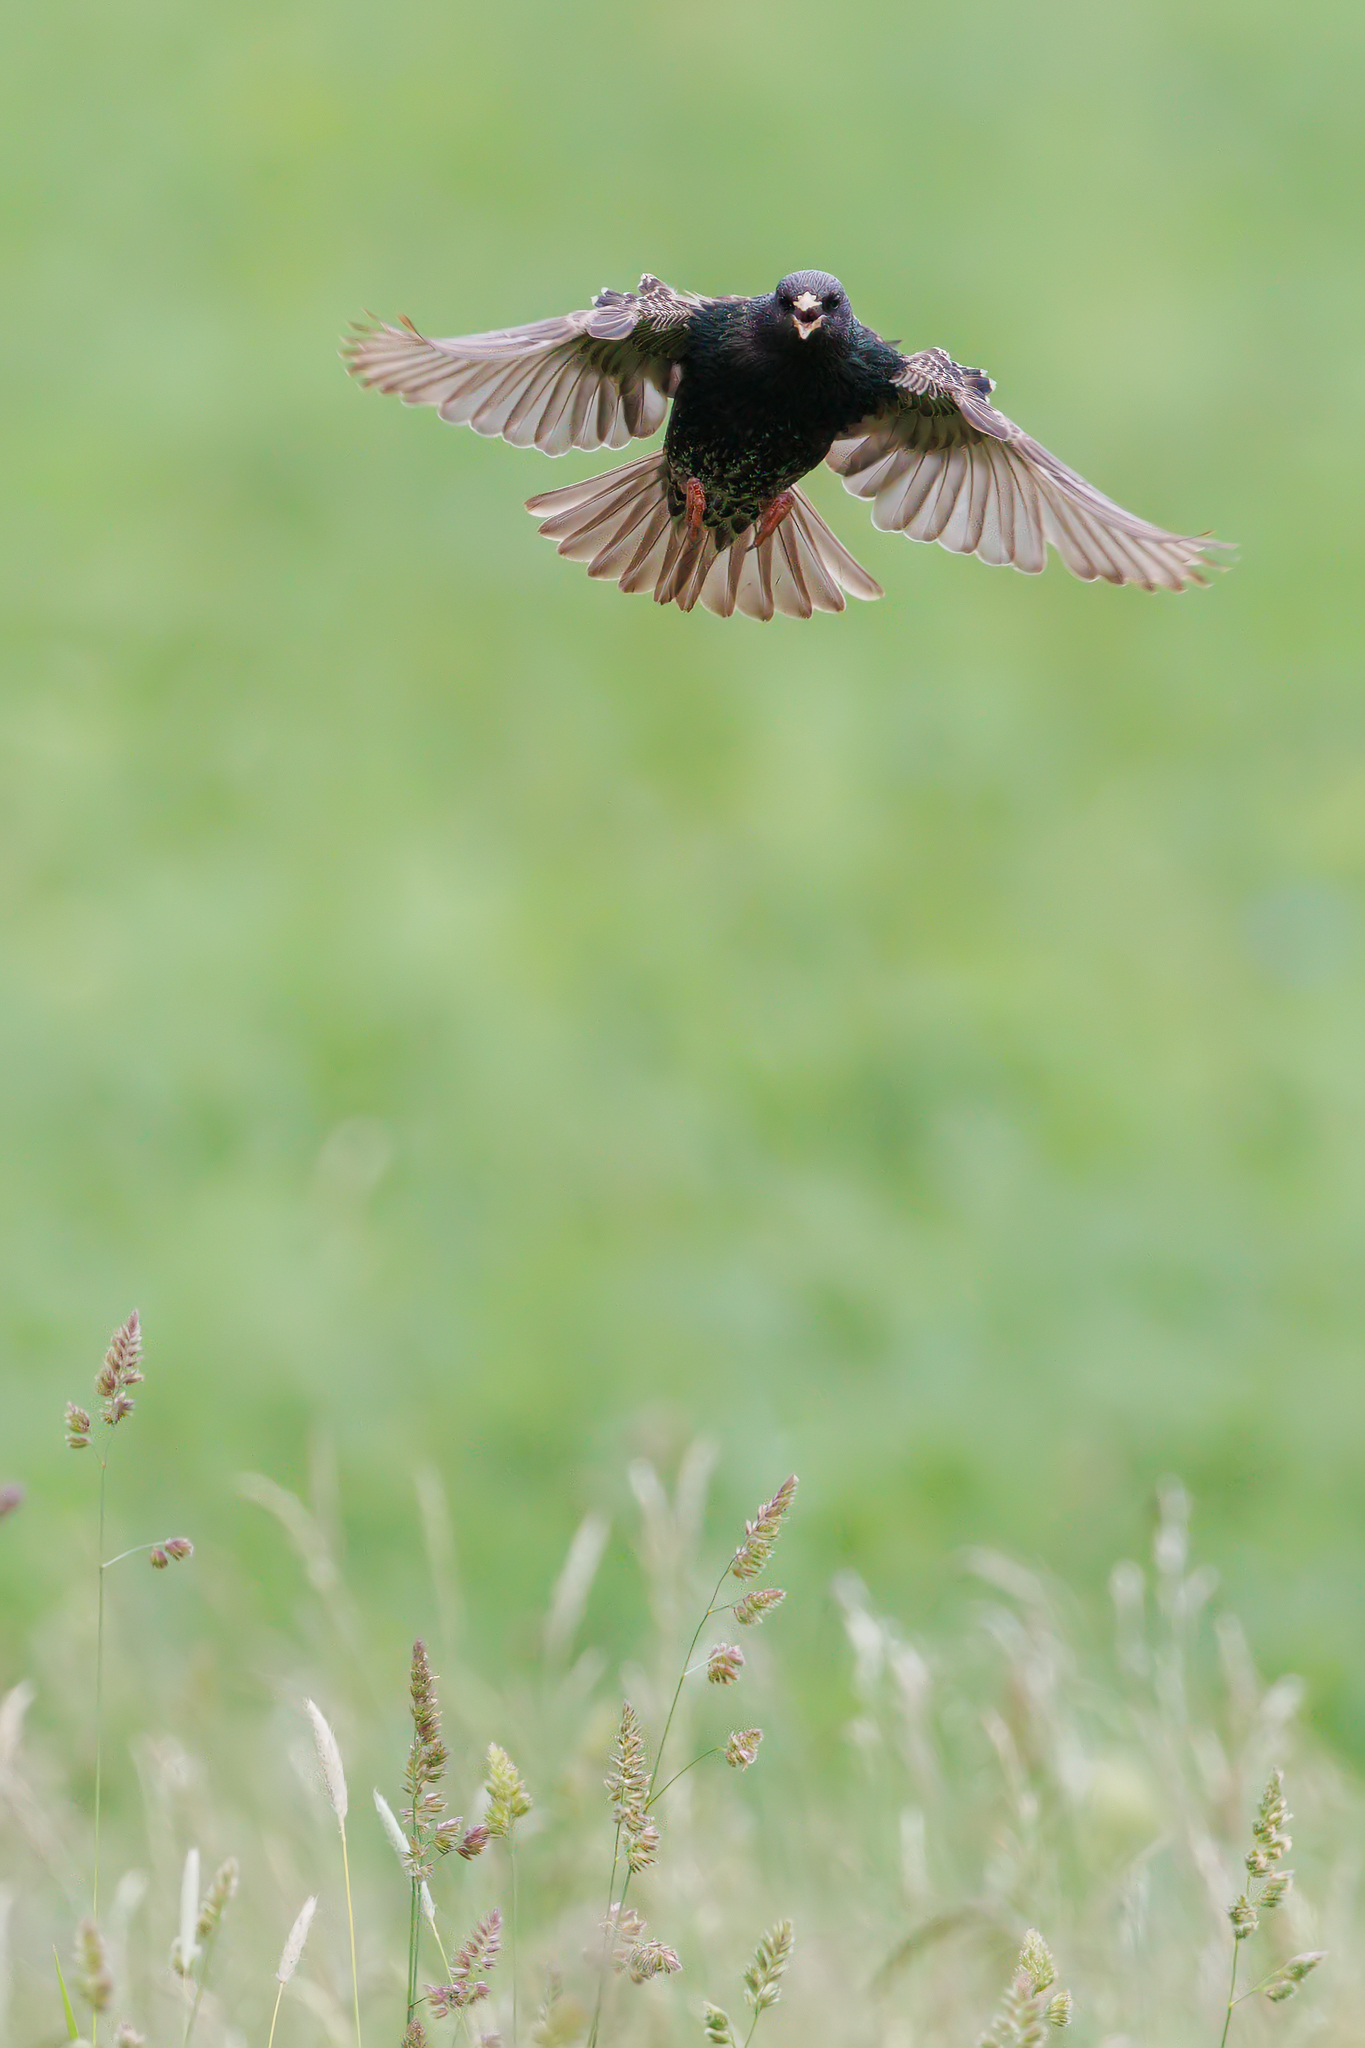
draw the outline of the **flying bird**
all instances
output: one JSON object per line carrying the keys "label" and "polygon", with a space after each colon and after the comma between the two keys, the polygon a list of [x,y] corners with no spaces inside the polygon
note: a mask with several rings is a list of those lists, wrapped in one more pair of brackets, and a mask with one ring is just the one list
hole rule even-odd
{"label": "flying bird", "polygon": [[588,309],[526,325],[449,339],[429,339],[408,321],[357,326],[342,348],[347,367],[361,382],[506,441],[557,456],[571,449],[620,448],[668,423],[661,448],[594,478],[533,497],[527,506],[564,556],[587,563],[589,574],[689,611],[699,602],[720,616],[803,617],[884,595],[796,486],[823,460],[855,496],[872,501],[874,525],[1033,574],[1043,570],[1048,542],[1077,577],[1177,591],[1204,581],[1214,540],[1171,533],[1126,511],[1071,470],[992,405],[993,379],[935,347],[906,356],[856,319],[838,278],[800,270],[762,296],[697,297],[645,274],[634,293],[603,289]]}

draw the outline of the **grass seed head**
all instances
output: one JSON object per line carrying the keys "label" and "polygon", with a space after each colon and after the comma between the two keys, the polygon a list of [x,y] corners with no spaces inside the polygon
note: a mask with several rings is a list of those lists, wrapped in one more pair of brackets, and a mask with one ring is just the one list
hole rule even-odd
{"label": "grass seed head", "polygon": [[425,2029],[420,2020],[413,2018],[406,2027],[402,2039],[402,2048],[427,2048],[428,2037]]}
{"label": "grass seed head", "polygon": [[482,1853],[491,1837],[490,1829],[485,1824],[476,1824],[468,1829],[456,1847],[456,1853],[466,1860],[472,1860]]}
{"label": "grass seed head", "polygon": [[754,1589],[745,1594],[734,1604],[733,1613],[737,1625],[749,1627],[760,1625],[767,1615],[784,1601],[787,1596],[782,1588],[771,1587]]}
{"label": "grass seed head", "polygon": [[678,1973],[683,1968],[676,1950],[661,1942],[651,1940],[638,1944],[631,1952],[626,1966],[632,1983],[641,1984],[658,1975]]}
{"label": "grass seed head", "polygon": [[648,1772],[643,1732],[639,1719],[629,1701],[625,1701],[605,1783],[613,1817],[619,1826],[631,1829],[643,1825],[648,1787]]}
{"label": "grass seed head", "polygon": [[781,1996],[781,1980],[789,1964],[794,1946],[793,1924],[788,1918],[777,1923],[760,1938],[751,1963],[744,1976],[747,2001],[758,2012],[778,2002]]}
{"label": "grass seed head", "polygon": [[183,1867],[180,1898],[179,1931],[171,1950],[171,1968],[179,1975],[186,1978],[190,1976],[199,1951],[196,1931],[199,1915],[200,1856],[198,1848],[191,1848],[187,1853]]}
{"label": "grass seed head", "polygon": [[101,1401],[103,1421],[112,1428],[133,1411],[134,1403],[128,1390],[144,1380],[141,1369],[142,1341],[139,1314],[134,1310],[112,1338],[102,1367],[96,1379],[95,1390]]}
{"label": "grass seed head", "polygon": [[1028,1929],[1020,1955],[1020,1968],[1028,1975],[1033,1993],[1037,1995],[1050,1988],[1056,1979],[1055,1962],[1045,1941],[1037,1929]]}
{"label": "grass seed head", "polygon": [[504,1837],[510,1834],[514,1822],[532,1810],[533,1801],[517,1768],[506,1751],[494,1742],[487,1751],[485,1784],[488,1797],[485,1824],[490,1835]]}
{"label": "grass seed head", "polygon": [[192,1556],[194,1551],[193,1543],[186,1537],[177,1536],[153,1547],[149,1553],[149,1562],[154,1570],[165,1570],[171,1562],[182,1561]]}
{"label": "grass seed head", "polygon": [[567,2048],[583,2034],[589,2023],[589,2013],[575,1997],[565,1995],[559,1971],[552,1966],[547,1971],[545,1996],[540,2006],[537,2018],[531,2029],[531,2038],[538,2048]]}
{"label": "grass seed head", "polygon": [[235,1895],[239,1884],[239,1865],[235,1858],[229,1857],[218,1868],[201,1903],[195,1931],[197,1940],[201,1942],[213,1938],[216,1934],[227,1906]]}
{"label": "grass seed head", "polygon": [[707,1683],[719,1685],[728,1685],[737,1681],[746,1661],[743,1651],[736,1646],[722,1643],[713,1647],[708,1656],[707,1665]]}
{"label": "grass seed head", "polygon": [[1236,1941],[1244,1940],[1257,1931],[1259,1920],[1256,1910],[1247,1894],[1243,1893],[1234,1903],[1228,1914]]}
{"label": "grass seed head", "polygon": [[297,1969],[317,1905],[317,1899],[315,1895],[306,1899],[287,1937],[276,1973],[277,1980],[282,1985],[287,1984]]}
{"label": "grass seed head", "polygon": [[627,1852],[628,1868],[632,1874],[638,1874],[653,1865],[657,1859],[660,1843],[660,1830],[654,1822],[646,1821],[629,1832]]}
{"label": "grass seed head", "polygon": [[117,2028],[114,2039],[114,2048],[145,2048],[145,2038],[131,2023],[124,2021]]}
{"label": "grass seed head", "polygon": [[89,1447],[92,1424],[90,1413],[75,1403],[69,1401],[66,1405],[65,1417],[66,1439],[68,1447],[77,1450]]}
{"label": "grass seed head", "polygon": [[446,1805],[438,1789],[448,1766],[448,1752],[441,1738],[440,1708],[425,1643],[419,1638],[413,1644],[410,1678],[410,1708],[414,1730],[404,1775],[404,1787],[409,1799],[403,1815],[409,1826],[413,1875],[424,1878],[430,1876],[429,1848],[434,1844],[444,1854],[454,1845],[451,1835],[440,1840],[440,1818]]}
{"label": "grass seed head", "polygon": [[348,1795],[343,1764],[339,1747],[330,1725],[312,1700],[307,1698],[305,1705],[313,1726],[316,1750],[325,1792],[339,1823],[344,1822],[348,1809]]}
{"label": "grass seed head", "polygon": [[703,2010],[703,2023],[705,2035],[712,2048],[737,2048],[731,2022],[724,2010],[706,2001]]}
{"label": "grass seed head", "polygon": [[769,1559],[794,1498],[798,1482],[795,1474],[791,1475],[779,1488],[772,1498],[761,1506],[752,1520],[747,1522],[745,1537],[736,1551],[730,1568],[734,1577],[744,1580],[757,1576]]}
{"label": "grass seed head", "polygon": [[1313,1951],[1295,1956],[1277,1970],[1264,1988],[1266,1997],[1272,2002],[1280,2003],[1295,1995],[1305,1978],[1325,1959],[1327,1951]]}
{"label": "grass seed head", "polygon": [[493,1970],[501,1947],[502,1923],[500,1910],[495,1907],[481,1919],[471,1934],[450,1961],[448,1985],[426,1987],[432,2013],[441,2015],[462,2010],[488,1996],[489,1987],[481,1974]]}
{"label": "grass seed head", "polygon": [[95,2014],[107,2010],[112,1998],[114,1986],[108,1951],[102,1934],[94,1919],[85,1918],[78,1924],[75,1948],[75,1981],[79,1994]]}
{"label": "grass seed head", "polygon": [[763,1735],[763,1730],[755,1728],[731,1732],[725,1748],[725,1760],[732,1769],[746,1770],[755,1760]]}

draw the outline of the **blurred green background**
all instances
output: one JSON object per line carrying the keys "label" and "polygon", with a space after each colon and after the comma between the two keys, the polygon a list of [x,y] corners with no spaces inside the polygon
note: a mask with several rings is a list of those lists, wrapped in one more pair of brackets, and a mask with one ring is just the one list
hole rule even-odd
{"label": "blurred green background", "polygon": [[[624,1461],[703,1429],[720,1443],[722,1506],[738,1514],[796,1465],[805,1488],[783,1575],[816,1587],[849,1562],[912,1623],[941,1595],[954,1545],[983,1539],[1054,1564],[1097,1602],[1112,1558],[1142,1544],[1153,1480],[1178,1470],[1260,1658],[1306,1672],[1317,1725],[1365,1756],[1365,1061],[1365,708],[1359,671],[1365,308],[1358,254],[1365,15],[1343,4],[1035,5],[612,4],[120,6],[53,0],[3,30],[5,679],[0,704],[0,1201],[4,1390],[0,1477],[28,1483],[24,1541],[0,1541],[4,1681],[88,1536],[90,1474],[61,1450],[59,1416],[133,1302],[149,1339],[128,1539],[184,1525],[237,1588],[230,1625],[293,1612],[299,1574],[233,1476],[248,1465],[302,1486],[310,1433],[335,1441],[354,1590],[397,1642],[424,1616],[411,1472],[435,1460],[450,1487],[466,1598],[489,1645],[524,1649],[579,1514],[624,1499]],[[760,290],[802,265],[833,268],[871,324],[993,370],[1004,409],[1139,512],[1240,543],[1235,571],[1180,601],[1005,574],[877,533],[828,475],[813,495],[889,595],[805,626],[678,617],[594,584],[534,535],[522,498],[606,461],[544,462],[358,391],[335,359],[340,329],[366,307],[450,333],[547,315],[650,268],[694,290]]]}

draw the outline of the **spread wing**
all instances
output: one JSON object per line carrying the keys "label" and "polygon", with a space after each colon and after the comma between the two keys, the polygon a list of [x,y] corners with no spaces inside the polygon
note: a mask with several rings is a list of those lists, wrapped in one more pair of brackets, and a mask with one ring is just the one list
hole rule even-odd
{"label": "spread wing", "polygon": [[1190,583],[1207,582],[1208,550],[1227,543],[1170,533],[1136,516],[1103,495],[990,404],[993,382],[984,372],[957,365],[939,348],[903,358],[887,405],[835,442],[826,459],[854,496],[873,500],[874,525],[1035,574],[1044,569],[1048,541],[1076,576],[1178,591]]}
{"label": "spread wing", "polygon": [[408,320],[357,327],[343,346],[343,361],[361,382],[415,404],[435,405],[444,420],[471,424],[476,432],[558,456],[571,448],[623,447],[631,437],[651,435],[663,422],[687,351],[691,315],[711,301],[679,292],[646,273],[636,293],[602,291],[589,309],[515,328],[441,340],[425,338]]}

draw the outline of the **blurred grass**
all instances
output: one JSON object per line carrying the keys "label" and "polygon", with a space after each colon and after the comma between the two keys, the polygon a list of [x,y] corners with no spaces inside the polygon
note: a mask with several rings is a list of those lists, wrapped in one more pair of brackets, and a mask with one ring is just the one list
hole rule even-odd
{"label": "blurred grass", "polygon": [[[0,71],[6,464],[0,494],[7,681],[0,702],[0,1191],[6,1476],[28,1480],[44,1542],[0,1545],[4,1683],[71,1565],[67,1518],[87,1489],[59,1447],[60,1401],[87,1384],[107,1332],[136,1300],[149,1330],[146,1511],[235,1559],[200,1626],[209,1652],[293,1609],[272,1534],[231,1491],[239,1465],[298,1484],[315,1423],[337,1440],[357,1597],[400,1640],[417,1601],[410,1472],[435,1458],[451,1486],[466,1593],[488,1638],[524,1636],[579,1511],[611,1489],[626,1444],[718,1435],[731,1514],[792,1463],[805,1478],[804,1570],[850,1561],[902,1611],[936,1598],[946,1548],[989,1539],[1061,1564],[1088,1589],[1140,1535],[1153,1477],[1178,1468],[1266,1664],[1304,1669],[1318,1726],[1365,1755],[1362,946],[1359,440],[1365,403],[1358,232],[1360,11],[1338,4],[1081,7],[697,6],[688,9],[242,6],[228,16],[136,0],[113,16],[62,0],[9,21]],[[804,630],[679,618],[599,589],[535,538],[521,499],[570,473],[360,395],[334,361],[340,326],[367,305],[449,332],[542,315],[650,268],[695,289],[758,289],[807,262],[837,270],[864,319],[993,370],[1004,406],[1125,503],[1241,542],[1234,573],[1183,602],[1008,576],[876,534],[829,478],[815,494],[889,597]]]}

